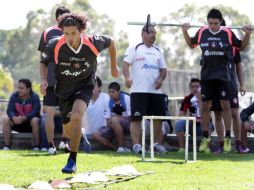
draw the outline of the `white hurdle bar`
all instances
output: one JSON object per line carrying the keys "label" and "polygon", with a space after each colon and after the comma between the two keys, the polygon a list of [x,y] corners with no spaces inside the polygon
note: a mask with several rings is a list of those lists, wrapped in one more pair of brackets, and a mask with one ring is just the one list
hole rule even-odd
{"label": "white hurdle bar", "polygon": [[159,120],[186,120],[185,140],[185,162],[189,162],[189,138],[189,121],[191,120],[193,123],[193,160],[191,161],[196,161],[197,159],[196,139],[196,117],[174,116],[143,116],[142,121],[142,161],[146,161],[145,158],[145,132],[146,128],[145,124],[145,120],[150,120],[150,151],[151,161],[154,161],[154,135],[153,130],[154,126],[153,125],[153,121],[154,119]]}

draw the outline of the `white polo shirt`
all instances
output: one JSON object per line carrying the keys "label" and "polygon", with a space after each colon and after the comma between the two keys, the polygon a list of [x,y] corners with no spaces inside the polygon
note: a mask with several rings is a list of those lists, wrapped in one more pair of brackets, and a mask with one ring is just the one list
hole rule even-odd
{"label": "white polo shirt", "polygon": [[100,127],[105,126],[106,126],[106,119],[104,116],[105,113],[108,105],[109,99],[109,95],[103,92],[101,92],[99,96],[95,102],[91,100],[86,111],[86,114],[83,118],[83,122],[85,126],[86,134],[90,135],[99,129]]}
{"label": "white polo shirt", "polygon": [[134,92],[151,93],[160,94],[162,93],[161,89],[155,89],[155,83],[159,76],[160,70],[160,69],[165,68],[166,68],[165,60],[162,51],[157,47],[153,45],[153,46],[148,48],[148,47],[143,44],[139,44],[136,46],[130,47],[126,50],[124,59],[123,61],[131,65],[130,76],[132,80],[133,84],[130,90],[131,93]]}

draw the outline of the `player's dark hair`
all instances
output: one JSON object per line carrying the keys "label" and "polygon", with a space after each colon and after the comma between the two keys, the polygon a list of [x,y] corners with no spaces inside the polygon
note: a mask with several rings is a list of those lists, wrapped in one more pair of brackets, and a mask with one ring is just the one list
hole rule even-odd
{"label": "player's dark hair", "polygon": [[95,80],[96,78],[96,83],[98,87],[101,87],[102,85],[102,81],[97,75],[96,77]]}
{"label": "player's dark hair", "polygon": [[76,13],[66,13],[62,15],[59,18],[58,22],[58,26],[63,30],[64,27],[75,26],[77,27],[79,31],[82,31],[86,29],[87,28],[87,24],[88,18],[85,16],[80,15]]}
{"label": "player's dark hair", "polygon": [[56,10],[55,15],[57,21],[58,19],[58,17],[66,13],[70,13],[70,10],[64,6],[59,6]]}
{"label": "player's dark hair", "polygon": [[190,85],[190,87],[192,83],[196,82],[200,83],[200,80],[197,78],[191,78]]}
{"label": "player's dark hair", "polygon": [[17,82],[25,84],[26,88],[30,88],[30,92],[32,92],[32,84],[30,80],[25,78],[23,79],[19,79],[19,81]]}
{"label": "player's dark hair", "polygon": [[223,17],[221,21],[221,26],[226,26],[226,22]]}
{"label": "player's dark hair", "polygon": [[108,85],[108,89],[113,89],[119,92],[120,90],[120,84],[116,82],[112,82]]}
{"label": "player's dark hair", "polygon": [[212,9],[208,12],[207,19],[212,18],[219,19],[221,22],[222,18],[222,13],[217,9],[214,8]]}

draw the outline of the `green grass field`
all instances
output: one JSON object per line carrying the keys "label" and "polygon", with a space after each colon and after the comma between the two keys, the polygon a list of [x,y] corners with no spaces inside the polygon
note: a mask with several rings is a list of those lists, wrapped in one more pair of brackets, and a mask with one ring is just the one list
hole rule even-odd
{"label": "green grass field", "polygon": [[[254,154],[242,155],[233,153],[217,155],[209,154],[198,154],[198,161],[194,163],[186,163],[183,161],[184,155],[176,152],[170,152],[165,155],[156,155],[154,162],[141,162],[141,155],[125,154],[119,154],[109,151],[96,151],[91,154],[79,153],[78,158],[78,173],[90,171],[107,170],[115,166],[120,166],[129,164],[136,168],[138,172],[144,172],[151,171],[155,172],[154,174],[141,176],[132,180],[111,185],[102,189],[151,190],[165,190],[169,189],[180,190],[213,190],[217,189],[224,190],[235,190],[254,189]],[[23,188],[27,187],[33,182],[38,180],[47,181],[55,179],[64,179],[73,175],[61,174],[61,168],[65,165],[68,155],[63,153],[58,154],[55,156],[50,156],[46,153],[27,151],[0,151],[0,183],[7,183],[19,188]]]}

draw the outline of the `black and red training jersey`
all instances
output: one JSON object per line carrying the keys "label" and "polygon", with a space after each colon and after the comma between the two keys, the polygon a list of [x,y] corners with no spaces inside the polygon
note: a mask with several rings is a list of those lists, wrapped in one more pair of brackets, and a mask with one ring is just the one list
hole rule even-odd
{"label": "black and red training jersey", "polygon": [[100,52],[105,49],[109,47],[111,43],[111,38],[106,36],[102,36],[94,35],[90,37],[86,35],[81,35],[81,42],[80,47],[76,50],[69,46],[66,41],[64,35],[60,37],[55,39],[50,40],[46,46],[42,54],[41,63],[47,64],[51,62],[55,62],[56,66],[55,71],[56,82],[55,91],[57,95],[61,98],[65,99],[74,93],[82,90],[85,86],[89,85],[93,85],[93,81],[97,66],[97,57]]}
{"label": "black and red training jersey", "polygon": [[191,40],[193,47],[199,45],[201,49],[202,53],[201,70],[201,80],[207,80],[218,79],[226,81],[231,81],[229,67],[234,61],[233,54],[233,47],[241,48],[241,41],[236,36],[229,28],[225,27],[220,27],[220,30],[218,32],[214,33],[210,31],[209,27],[205,26],[205,27],[200,28],[196,34]]}

